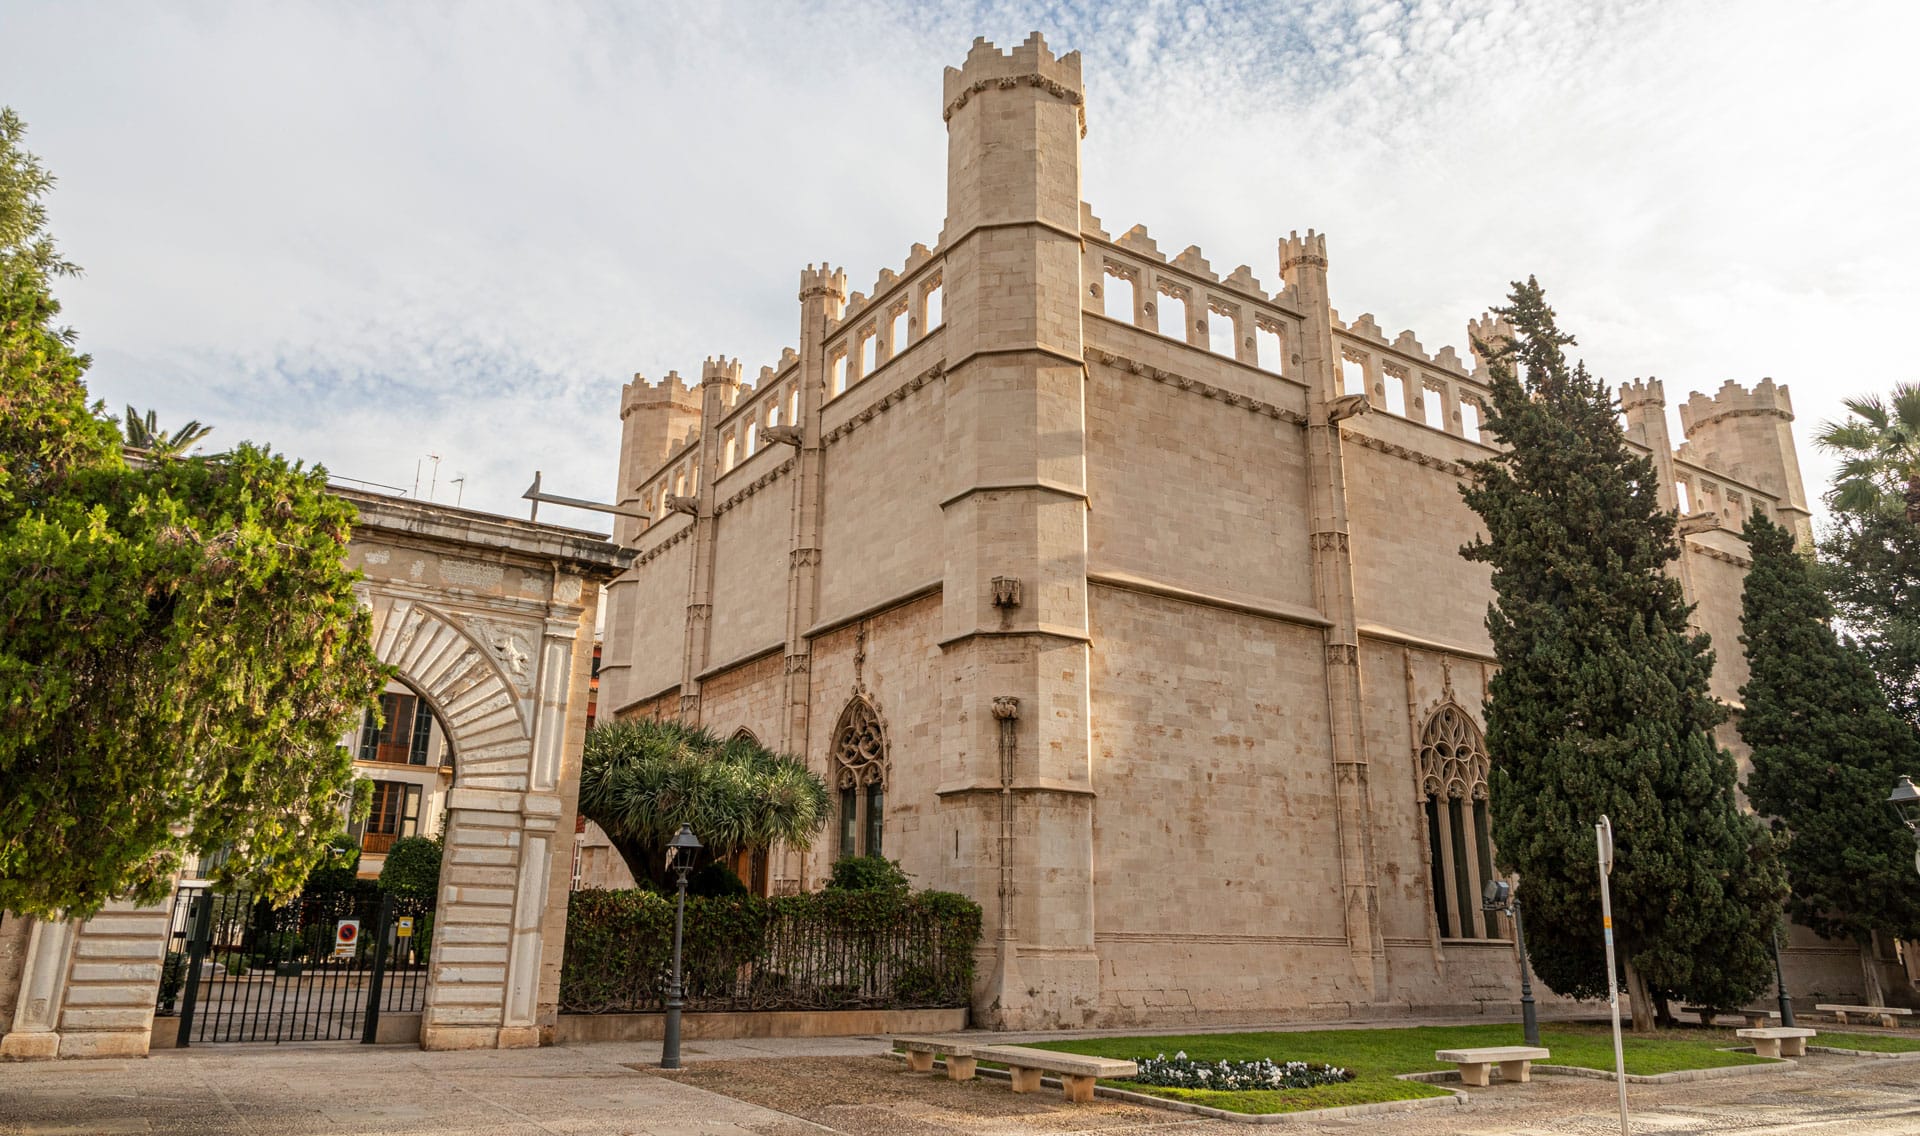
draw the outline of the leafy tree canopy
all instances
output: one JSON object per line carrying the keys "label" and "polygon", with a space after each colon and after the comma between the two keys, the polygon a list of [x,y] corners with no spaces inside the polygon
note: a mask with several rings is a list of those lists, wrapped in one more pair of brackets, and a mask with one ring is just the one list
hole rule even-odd
{"label": "leafy tree canopy", "polygon": [[683,823],[690,825],[711,856],[782,843],[807,848],[825,825],[829,807],[828,787],[800,759],[775,753],[747,737],[723,741],[707,730],[672,721],[642,720],[599,723],[586,736],[579,801],[581,812],[605,831],[637,880],[664,881],[666,847]]}
{"label": "leafy tree canopy", "polygon": [[1767,934],[1778,915],[1784,882],[1764,827],[1740,812],[1734,799],[1735,763],[1711,736],[1725,712],[1707,691],[1713,660],[1706,636],[1692,633],[1679,583],[1662,569],[1677,556],[1674,515],[1660,507],[1652,464],[1627,448],[1610,391],[1563,351],[1574,339],[1561,331],[1537,281],[1516,284],[1507,307],[1497,309],[1514,333],[1477,346],[1489,358],[1493,395],[1485,426],[1503,452],[1472,465],[1464,495],[1487,529],[1462,554],[1491,567],[1495,600],[1486,619],[1500,667],[1491,682],[1487,712],[1492,832],[1503,867],[1519,871],[1533,960],[1543,981],[1562,994],[1587,997],[1606,990],[1593,824],[1605,813],[1615,824],[1617,860],[1611,883],[1615,927],[1639,1029],[1651,1027],[1654,1002],[1674,995],[1714,1005],[1740,1005],[1768,980]]}
{"label": "leafy tree canopy", "polygon": [[1920,729],[1920,528],[1902,515],[1875,510],[1855,512],[1835,508],[1821,540],[1820,579],[1834,605],[1836,615],[1871,668],[1891,709],[1912,728]]}
{"label": "leafy tree canopy", "polygon": [[1850,415],[1844,421],[1824,423],[1816,434],[1816,443],[1842,460],[1827,500],[1835,510],[1858,514],[1902,515],[1911,523],[1920,525],[1920,384],[1904,383],[1896,385],[1890,397],[1875,394],[1843,401]]}
{"label": "leafy tree canopy", "polygon": [[162,430],[158,424],[156,412],[150,409],[142,415],[131,405],[127,405],[122,425],[122,432],[125,443],[131,448],[147,451],[153,455],[178,456],[186,453],[196,443],[211,433],[212,428],[193,419],[172,432]]}
{"label": "leafy tree canopy", "polygon": [[325,474],[246,444],[219,459],[165,459],[131,467],[123,457],[116,424],[86,398],[86,359],[72,350],[72,334],[56,328],[51,280],[72,271],[45,230],[44,196],[53,180],[20,145],[24,127],[11,111],[0,111],[0,581],[0,836],[0,908],[35,916],[88,915],[117,895],[159,900],[185,852],[217,855],[220,887],[251,886],[279,899],[295,893],[337,829],[352,762],[338,741],[385,681],[342,556],[354,515],[350,505],[325,493]]}
{"label": "leafy tree canopy", "polygon": [[1914,872],[1912,839],[1884,807],[1884,797],[1899,775],[1920,768],[1920,736],[1889,709],[1866,661],[1832,631],[1832,609],[1817,584],[1811,560],[1794,549],[1792,534],[1755,512],[1744,529],[1753,562],[1744,583],[1742,628],[1750,678],[1741,691],[1744,708],[1738,728],[1753,751],[1746,791],[1755,809],[1773,817],[1775,831],[1787,837],[1783,857],[1793,890],[1787,907],[1795,920],[1829,938],[1851,938],[1861,944],[1870,1004],[1884,1004],[1870,945],[1875,930],[1900,938],[1920,937],[1920,876]]}

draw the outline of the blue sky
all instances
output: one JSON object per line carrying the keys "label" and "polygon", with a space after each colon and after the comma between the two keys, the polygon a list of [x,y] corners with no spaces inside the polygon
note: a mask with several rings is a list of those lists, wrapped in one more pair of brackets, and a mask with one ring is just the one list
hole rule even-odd
{"label": "blue sky", "polygon": [[1522,275],[1538,273],[1593,369],[1615,382],[1658,374],[1672,398],[1769,375],[1792,388],[1811,493],[1829,470],[1807,435],[1846,396],[1920,378],[1903,339],[1920,304],[1920,106],[1908,79],[1920,5],[1905,2],[1365,0],[1277,4],[764,3],[152,4],[0,1],[0,98],[29,122],[29,144],[61,178],[50,205],[56,235],[87,275],[60,288],[100,397],[215,424],[214,442],[261,440],[346,476],[409,488],[422,455],[441,454],[438,496],[509,513],[536,466],[556,493],[613,496],[619,386],[633,374],[696,373],[706,354],[741,355],[751,376],[797,337],[796,273],[806,262],[833,261],[860,290],[942,226],[945,149],[940,80],[978,34],[1010,47],[1038,27],[1057,50],[1082,50],[1089,96],[1083,192],[1111,233],[1144,222],[1165,251],[1197,243],[1220,272],[1245,261],[1272,287],[1279,235],[1309,226],[1329,233],[1334,304],[1463,350],[1465,323]]}

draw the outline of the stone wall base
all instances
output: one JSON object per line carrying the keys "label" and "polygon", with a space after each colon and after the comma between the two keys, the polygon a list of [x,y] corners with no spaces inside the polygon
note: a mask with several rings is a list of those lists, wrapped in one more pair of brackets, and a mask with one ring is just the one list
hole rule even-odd
{"label": "stone wall base", "polygon": [[108,1032],[82,1032],[68,1031],[61,1034],[58,1054],[59,1058],[107,1058],[146,1057],[149,1052],[149,1030],[127,1030]]}
{"label": "stone wall base", "polygon": [[500,1032],[499,1027],[422,1025],[420,1032],[420,1046],[423,1050],[436,1051],[491,1049],[499,1047]]}
{"label": "stone wall base", "polygon": [[[825,1037],[956,1032],[968,1028],[968,1011],[964,1008],[944,1009],[746,1012],[734,1013],[684,1013],[681,1034],[687,1040],[710,1040],[783,1037]],[[664,1029],[663,1013],[560,1015],[553,1034],[557,1044],[615,1041],[660,1040]]]}
{"label": "stone wall base", "polygon": [[52,1059],[59,1055],[61,1038],[59,1034],[51,1031],[30,1032],[15,1031],[0,1037],[0,1060],[20,1061]]}

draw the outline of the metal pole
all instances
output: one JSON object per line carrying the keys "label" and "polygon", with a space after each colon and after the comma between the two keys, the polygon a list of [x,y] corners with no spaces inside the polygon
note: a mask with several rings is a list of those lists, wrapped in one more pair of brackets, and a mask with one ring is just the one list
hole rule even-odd
{"label": "metal pole", "polygon": [[687,871],[678,869],[676,909],[671,976],[666,1007],[661,1068],[675,1070],[681,1068],[681,1057],[682,972],[682,942],[687,879]]}
{"label": "metal pole", "polygon": [[1777,922],[1773,929],[1772,944],[1774,960],[1776,968],[1776,986],[1782,1027],[1794,1028],[1795,1024],[1791,998],[1784,984],[1779,928]]}
{"label": "metal pole", "polygon": [[1611,917],[1609,879],[1613,856],[1611,823],[1604,814],[1596,828],[1600,865],[1600,885],[1602,905],[1606,964],[1622,1136],[1630,1136],[1618,991],[1617,986],[1614,938]]}
{"label": "metal pole", "polygon": [[1512,909],[1515,925],[1516,943],[1520,956],[1522,970],[1521,999],[1525,1040],[1528,1046],[1537,1047],[1541,1045],[1535,1002],[1530,979],[1530,968],[1526,951],[1521,906],[1517,898],[1512,901]]}
{"label": "metal pole", "polygon": [[212,917],[215,900],[210,886],[189,902],[189,938],[186,965],[185,992],[176,1039],[176,1047],[188,1048],[201,986],[201,971],[209,952],[212,934]]}
{"label": "metal pole", "polygon": [[371,974],[364,991],[366,998],[363,1019],[363,1044],[376,1044],[383,989],[384,970],[387,959],[387,939],[392,921],[394,897],[390,892],[382,895],[376,918]]}

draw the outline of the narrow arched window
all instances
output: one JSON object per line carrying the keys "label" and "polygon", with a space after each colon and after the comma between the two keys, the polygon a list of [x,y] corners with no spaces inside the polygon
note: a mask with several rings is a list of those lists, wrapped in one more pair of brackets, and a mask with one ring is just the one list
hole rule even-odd
{"label": "narrow arched window", "polygon": [[1430,858],[1430,880],[1436,918],[1443,936],[1458,938],[1500,937],[1496,914],[1481,911],[1480,896],[1494,873],[1487,804],[1488,759],[1481,732],[1463,708],[1449,700],[1433,711],[1422,732],[1419,755]]}
{"label": "narrow arched window", "polygon": [[838,791],[837,856],[883,855],[886,786],[889,764],[883,727],[872,705],[863,696],[855,696],[843,711],[835,730],[833,749],[836,787]]}

